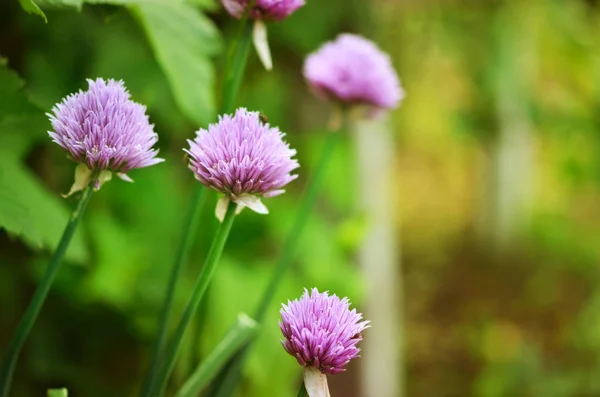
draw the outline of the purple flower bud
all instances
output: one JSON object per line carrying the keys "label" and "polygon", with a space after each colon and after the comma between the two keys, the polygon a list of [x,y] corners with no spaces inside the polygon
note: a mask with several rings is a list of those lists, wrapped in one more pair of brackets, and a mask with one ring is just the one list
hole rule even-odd
{"label": "purple flower bud", "polygon": [[[260,19],[276,21],[282,21],[299,8],[305,4],[305,0],[256,0],[249,15],[253,19]],[[251,1],[252,0],[221,0],[224,7],[230,15],[236,18],[241,18]]]}
{"label": "purple flower bud", "polygon": [[71,158],[78,163],[84,163],[91,172],[114,172],[128,180],[124,173],[136,168],[142,168],[156,164],[165,160],[156,157],[158,150],[151,148],[159,140],[145,113],[145,107],[132,101],[122,81],[104,80],[99,78],[95,81],[88,79],[89,88],[86,92],[80,91],[67,97],[52,108],[53,114],[48,114],[54,131],[48,132],[53,141],[69,152]]}
{"label": "purple flower bud", "polygon": [[189,167],[201,183],[217,191],[225,194],[226,198],[261,213],[267,212],[258,197],[270,197],[283,193],[282,188],[297,177],[290,172],[299,167],[298,161],[292,158],[296,153],[283,139],[284,134],[277,128],[261,121],[259,113],[240,108],[236,112],[234,116],[222,115],[217,123],[209,125],[208,130],[202,128],[196,132],[196,139],[188,141],[191,148],[183,150],[190,155]]}
{"label": "purple flower bud", "polygon": [[349,309],[350,301],[346,298],[340,299],[335,295],[329,296],[327,292],[321,293],[315,288],[309,293],[307,289],[299,300],[289,301],[287,305],[282,305],[281,314],[282,320],[279,325],[284,337],[282,344],[285,350],[297,359],[298,363],[304,367],[314,367],[324,374],[335,374],[344,371],[344,366],[352,359],[358,356],[360,350],[355,345],[362,340],[362,331],[369,327],[368,321],[362,321],[362,314]]}
{"label": "purple flower bud", "polygon": [[303,73],[311,88],[319,95],[347,105],[366,105],[375,110],[397,107],[404,95],[396,73],[392,66],[389,56],[381,51],[374,43],[360,36],[349,34],[342,34],[334,41],[327,43],[314,53],[308,56],[305,62]]}

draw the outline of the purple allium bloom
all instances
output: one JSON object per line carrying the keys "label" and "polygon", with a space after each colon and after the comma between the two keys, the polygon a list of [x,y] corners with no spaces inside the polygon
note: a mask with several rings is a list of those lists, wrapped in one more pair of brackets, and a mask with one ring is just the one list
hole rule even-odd
{"label": "purple allium bloom", "polygon": [[[305,0],[256,0],[249,15],[253,19],[261,19],[275,21],[282,21],[299,8],[305,4]],[[236,18],[241,18],[249,4],[251,3],[251,0],[221,0],[224,7],[230,15]]]}
{"label": "purple allium bloom", "polygon": [[89,88],[86,92],[80,91],[67,97],[52,108],[53,114],[48,114],[54,131],[48,133],[56,143],[69,152],[71,158],[78,163],[84,163],[90,171],[97,173],[101,171],[112,171],[127,180],[125,173],[133,169],[151,166],[165,160],[156,157],[158,150],[152,148],[158,138],[145,113],[145,107],[132,101],[122,81],[98,79],[94,80],[88,79]]}
{"label": "purple allium bloom", "polygon": [[346,105],[366,105],[375,110],[397,107],[404,95],[397,75],[391,63],[390,57],[384,53],[372,42],[360,36],[349,34],[342,34],[334,41],[326,43],[314,53],[308,56],[305,62],[303,73],[309,84],[318,95],[340,102]]}
{"label": "purple allium bloom", "polygon": [[284,336],[282,343],[285,350],[297,359],[298,363],[304,367],[314,367],[324,374],[335,374],[344,371],[344,366],[352,359],[358,356],[360,350],[355,345],[362,340],[362,331],[369,327],[368,321],[362,321],[362,314],[357,313],[355,309],[350,310],[348,297],[341,299],[335,295],[329,296],[327,292],[319,293],[317,289],[313,288],[310,294],[307,289],[299,300],[289,301],[281,310],[282,321],[278,323]]}
{"label": "purple allium bloom", "polygon": [[183,150],[190,155],[189,167],[201,183],[224,194],[226,198],[239,204],[241,209],[245,205],[260,213],[267,213],[266,208],[260,202],[260,197],[272,197],[284,192],[282,188],[297,177],[290,172],[299,167],[298,161],[292,158],[296,153],[283,139],[284,135],[279,129],[261,121],[259,113],[240,108],[232,115],[221,115],[217,123],[209,125],[208,130],[202,128],[196,132],[196,139],[188,141],[191,148]]}

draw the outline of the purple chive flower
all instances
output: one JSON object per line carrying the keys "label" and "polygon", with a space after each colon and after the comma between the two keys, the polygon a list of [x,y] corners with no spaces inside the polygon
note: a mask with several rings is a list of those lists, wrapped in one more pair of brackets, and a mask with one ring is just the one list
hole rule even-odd
{"label": "purple chive flower", "polygon": [[362,321],[362,314],[349,309],[350,301],[346,298],[341,299],[335,295],[329,296],[327,292],[321,293],[315,288],[309,293],[307,289],[299,300],[289,301],[287,305],[282,305],[281,314],[282,320],[279,325],[284,337],[282,344],[285,350],[297,359],[298,363],[304,367],[314,367],[324,374],[335,374],[344,371],[344,366],[352,359],[358,356],[360,349],[356,347],[357,343],[362,340],[362,331],[369,327],[368,321]]}
{"label": "purple chive flower", "polygon": [[342,103],[346,105],[366,105],[375,110],[397,107],[404,95],[399,80],[388,55],[384,53],[372,42],[360,36],[349,34],[342,34],[334,41],[327,43],[314,53],[308,56],[305,62],[303,73],[311,88],[319,95]]}
{"label": "purple chive flower", "polygon": [[201,183],[225,195],[225,202],[232,201],[238,203],[240,209],[246,206],[259,213],[268,213],[267,209],[260,201],[260,197],[272,197],[284,192],[282,188],[297,177],[290,172],[299,167],[298,162],[292,158],[297,152],[281,139],[285,136],[279,129],[261,121],[259,113],[240,108],[233,116],[227,115],[220,116],[217,123],[209,125],[208,130],[202,128],[196,132],[196,139],[188,141],[191,148],[183,150],[190,156],[189,167]]}
{"label": "purple chive flower", "polygon": [[[275,21],[282,21],[299,8],[305,4],[305,0],[256,0],[250,12],[249,17],[253,19],[259,19]],[[224,7],[229,14],[236,18],[241,18],[251,1],[252,0],[221,0]]]}
{"label": "purple chive flower", "polygon": [[[136,168],[146,167],[165,161],[156,157],[158,150],[152,148],[158,138],[145,113],[145,107],[132,101],[122,81],[98,79],[94,80],[88,79],[89,87],[87,91],[80,91],[67,97],[52,108],[53,114],[48,114],[54,131],[48,132],[53,141],[69,152],[71,158],[76,162],[85,164],[90,172],[98,175],[102,171],[115,172],[124,179],[130,180],[124,173]],[[95,187],[99,187],[98,180]]]}

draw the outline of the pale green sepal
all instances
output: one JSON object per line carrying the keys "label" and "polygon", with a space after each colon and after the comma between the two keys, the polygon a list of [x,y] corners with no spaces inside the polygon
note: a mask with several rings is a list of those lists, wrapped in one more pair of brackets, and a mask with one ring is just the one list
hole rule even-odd
{"label": "pale green sepal", "polygon": [[238,213],[243,207],[247,207],[253,211],[262,214],[268,214],[268,210],[266,206],[262,203],[260,198],[256,195],[246,194],[242,194],[235,199],[235,201],[238,205]]}
{"label": "pale green sepal", "polygon": [[121,180],[132,183],[134,182],[133,179],[126,174],[124,173],[117,172],[116,174]]}
{"label": "pale green sepal", "polygon": [[61,194],[62,198],[66,198],[79,191],[81,191],[87,187],[90,183],[92,179],[93,175],[93,171],[89,169],[85,163],[79,163],[75,170],[74,178],[74,182],[70,190],[67,194]]}
{"label": "pale green sepal", "polygon": [[217,203],[215,211],[215,214],[218,220],[222,223],[228,207],[230,200],[231,199],[227,196],[224,196],[220,197]]}
{"label": "pale green sepal", "polygon": [[303,376],[305,388],[309,397],[331,397],[330,394],[326,375],[322,373],[316,368],[312,366],[307,366],[309,367],[305,367]]}
{"label": "pale green sepal", "polygon": [[94,190],[99,190],[103,184],[111,180],[112,178],[112,172],[107,170],[102,170],[98,176],[98,177],[95,183]]}
{"label": "pale green sepal", "polygon": [[265,22],[259,19],[254,21],[253,34],[253,43],[257,52],[259,58],[264,66],[266,70],[271,71],[273,67],[271,54],[268,42],[268,38],[267,29]]}

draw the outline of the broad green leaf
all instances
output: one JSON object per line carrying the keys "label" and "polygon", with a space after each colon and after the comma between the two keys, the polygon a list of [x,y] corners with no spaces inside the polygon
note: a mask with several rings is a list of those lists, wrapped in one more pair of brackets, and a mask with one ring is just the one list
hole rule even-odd
{"label": "broad green leaf", "polygon": [[42,17],[46,23],[48,22],[47,18],[45,14],[40,7],[40,5],[44,6],[59,7],[74,7],[80,10],[82,5],[83,0],[38,0],[37,2],[33,0],[19,0],[21,6],[25,11],[29,13],[38,15]]}
{"label": "broad green leaf", "polygon": [[[57,195],[50,194],[38,180],[19,161],[15,156],[7,152],[4,148],[0,148],[0,214],[12,214],[5,219],[0,217],[0,228],[6,229],[9,233],[21,236],[26,244],[32,248],[38,250],[42,248],[52,250],[56,247],[69,218],[70,212],[65,205],[65,201]],[[87,252],[81,234],[76,233],[67,251],[66,258],[71,261],[84,262],[87,258]]]}
{"label": "broad green leaf", "polygon": [[17,74],[7,67],[7,60],[3,58],[0,58],[0,120],[1,120],[8,115],[15,116],[19,116],[30,115],[36,113],[42,113],[38,108],[30,103],[25,95],[22,91],[24,84]]}
{"label": "broad green leaf", "polygon": [[220,5],[220,2],[215,0],[185,0],[186,3],[198,6],[202,8],[203,9],[209,10],[213,10],[217,9]]}
{"label": "broad green leaf", "polygon": [[[52,196],[21,162],[23,158],[34,143],[45,135],[49,124],[44,112],[29,102],[23,90],[23,83],[15,73],[7,68],[5,60],[0,59],[0,228],[5,229],[9,234],[17,236],[33,249],[54,249],[68,220],[69,212],[65,207],[64,201],[56,196]],[[68,259],[82,262],[86,257],[86,251],[81,237],[76,235],[67,254]]]}
{"label": "broad green leaf", "polygon": [[37,0],[37,3],[41,5],[42,7],[46,6],[51,7],[74,7],[78,9],[76,10],[80,10],[84,0]]}
{"label": "broad green leaf", "polygon": [[215,116],[215,100],[214,96],[215,74],[213,65],[210,58],[216,54],[220,48],[220,38],[217,30],[209,19],[191,5],[180,3],[171,3],[167,5],[162,5],[141,2],[129,8],[139,21],[147,35],[156,57],[164,72],[169,82],[176,101],[182,112],[189,118],[199,125],[204,125],[213,120]]}
{"label": "broad green leaf", "polygon": [[81,0],[85,3],[90,4],[108,4],[118,6],[145,5],[152,4],[156,5],[169,6],[169,7],[177,5],[185,4],[194,5],[199,7],[203,9],[215,9],[219,3],[215,0]]}
{"label": "broad green leaf", "polygon": [[5,148],[5,150],[9,150],[11,155],[19,158],[23,158],[32,145],[45,138],[49,139],[46,132],[49,126],[48,118],[42,112],[30,115],[0,117],[0,147]]}
{"label": "broad green leaf", "polygon": [[182,3],[182,0],[84,0],[85,3],[90,4],[108,4],[118,6],[126,6],[142,4],[153,4],[158,5],[169,6]]}
{"label": "broad green leaf", "polygon": [[9,176],[0,168],[0,229],[5,229],[10,233],[17,236],[22,236],[32,244],[41,246],[41,238],[37,232],[30,211],[23,205],[23,199],[9,184],[8,180]]}
{"label": "broad green leaf", "polygon": [[19,0],[20,3],[22,8],[27,12],[31,14],[35,14],[41,16],[47,24],[47,18],[45,14],[33,0]]}

